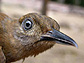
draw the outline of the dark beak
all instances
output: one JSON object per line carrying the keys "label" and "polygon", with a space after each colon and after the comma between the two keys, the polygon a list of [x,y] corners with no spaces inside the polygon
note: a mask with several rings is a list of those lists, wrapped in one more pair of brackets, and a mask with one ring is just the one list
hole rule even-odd
{"label": "dark beak", "polygon": [[77,44],[73,39],[59,31],[58,31],[53,28],[53,31],[50,31],[46,33],[46,34],[41,36],[41,40],[52,41],[56,42],[56,43],[68,45],[74,46],[78,48],[78,45]]}

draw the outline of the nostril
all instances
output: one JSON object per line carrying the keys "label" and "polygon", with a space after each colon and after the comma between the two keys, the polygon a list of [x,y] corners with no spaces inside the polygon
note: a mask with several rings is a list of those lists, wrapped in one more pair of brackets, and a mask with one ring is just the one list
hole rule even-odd
{"label": "nostril", "polygon": [[48,34],[52,34],[54,32],[50,31],[49,30]]}

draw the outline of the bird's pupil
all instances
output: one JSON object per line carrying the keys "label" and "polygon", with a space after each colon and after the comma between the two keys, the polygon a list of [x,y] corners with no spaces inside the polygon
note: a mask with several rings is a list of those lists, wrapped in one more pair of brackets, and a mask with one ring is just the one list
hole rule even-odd
{"label": "bird's pupil", "polygon": [[30,25],[30,23],[26,23],[26,27],[29,27]]}

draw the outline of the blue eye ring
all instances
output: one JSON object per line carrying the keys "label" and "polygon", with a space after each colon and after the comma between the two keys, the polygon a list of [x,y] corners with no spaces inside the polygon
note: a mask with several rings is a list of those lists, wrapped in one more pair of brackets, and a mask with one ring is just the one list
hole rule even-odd
{"label": "blue eye ring", "polygon": [[24,30],[28,30],[32,28],[33,22],[34,21],[30,18],[26,18],[24,21],[23,19],[22,26]]}

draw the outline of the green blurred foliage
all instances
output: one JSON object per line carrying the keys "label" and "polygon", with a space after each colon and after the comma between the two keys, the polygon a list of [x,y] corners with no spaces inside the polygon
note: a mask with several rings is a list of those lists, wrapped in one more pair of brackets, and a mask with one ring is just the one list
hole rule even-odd
{"label": "green blurred foliage", "polygon": [[65,4],[75,4],[74,0],[65,0]]}
{"label": "green blurred foliage", "polygon": [[81,0],[80,6],[83,6],[84,8],[84,0]]}
{"label": "green blurred foliage", "polygon": [[[76,4],[76,1],[78,0],[64,0],[64,2],[62,3],[72,5],[76,5],[84,7],[84,0],[79,0],[79,4]],[[51,0],[57,2],[60,0]]]}
{"label": "green blurred foliage", "polygon": [[54,1],[58,1],[56,0],[51,0]]}

